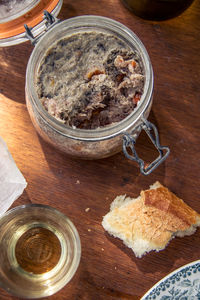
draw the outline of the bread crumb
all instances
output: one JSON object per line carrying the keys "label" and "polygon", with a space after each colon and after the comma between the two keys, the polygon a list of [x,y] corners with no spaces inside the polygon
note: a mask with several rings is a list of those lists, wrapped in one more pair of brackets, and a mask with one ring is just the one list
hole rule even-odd
{"label": "bread crumb", "polygon": [[80,181],[78,180],[77,179],[76,184],[80,184]]}
{"label": "bread crumb", "polygon": [[91,208],[87,208],[86,207],[85,212],[88,212],[90,209]]}
{"label": "bread crumb", "polygon": [[88,229],[88,232],[91,232],[91,229]]}
{"label": "bread crumb", "polygon": [[104,248],[100,249],[103,251],[104,251]]}
{"label": "bread crumb", "polygon": [[114,269],[117,270],[117,267],[115,265]]}

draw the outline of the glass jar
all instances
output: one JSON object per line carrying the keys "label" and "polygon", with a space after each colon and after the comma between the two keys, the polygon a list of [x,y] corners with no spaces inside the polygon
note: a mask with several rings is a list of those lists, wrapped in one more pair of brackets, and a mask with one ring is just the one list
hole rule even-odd
{"label": "glass jar", "polygon": [[0,47],[10,46],[24,42],[28,40],[24,26],[25,22],[29,27],[33,28],[32,31],[34,35],[37,35],[44,31],[45,27],[45,20],[43,20],[43,11],[46,10],[50,12],[53,16],[57,16],[62,6],[63,0],[23,0],[25,1],[18,0],[0,1]]}
{"label": "glass jar", "polygon": [[122,1],[127,8],[131,10],[134,14],[140,17],[145,19],[156,20],[165,20],[174,17],[178,16],[180,14],[190,6],[194,0],[122,0]]}
{"label": "glass jar", "polygon": [[[129,159],[136,160],[140,165],[140,169],[143,174],[148,174],[159,164],[166,158],[169,153],[169,148],[160,146],[157,131],[154,125],[146,120],[149,114],[151,108],[153,97],[153,72],[151,63],[147,52],[144,46],[138,37],[129,29],[120,23],[108,18],[97,16],[79,16],[60,22],[54,18],[54,23],[51,21],[50,29],[41,37],[31,41],[36,44],[28,63],[26,75],[26,88],[25,88],[27,107],[32,121],[36,129],[41,136],[57,148],[71,156],[83,159],[98,159],[110,156],[122,150]],[[51,47],[53,43],[63,38],[71,35],[75,33],[85,32],[90,31],[103,32],[111,34],[126,42],[129,47],[134,50],[136,49],[140,56],[142,61],[145,76],[144,91],[140,101],[134,111],[122,121],[112,125],[92,130],[76,129],[64,125],[51,116],[44,108],[36,92],[35,85],[38,70],[41,62],[47,49]],[[144,162],[138,157],[134,147],[135,139],[143,128],[147,133],[159,152],[159,157],[145,169]],[[129,155],[128,148],[132,149],[133,155]],[[155,135],[155,140],[152,132],[152,130]]]}

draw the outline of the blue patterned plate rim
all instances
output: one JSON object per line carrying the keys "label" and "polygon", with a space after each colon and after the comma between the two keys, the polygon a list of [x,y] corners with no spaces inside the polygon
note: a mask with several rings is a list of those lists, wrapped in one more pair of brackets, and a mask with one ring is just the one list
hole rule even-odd
{"label": "blue patterned plate rim", "polygon": [[[200,299],[200,260],[196,260],[181,267],[175,270],[167,275],[159,281],[149,290],[145,293],[145,295],[139,300],[148,300],[159,299],[157,298],[164,300],[170,299],[174,299],[173,296],[179,297],[178,292],[182,293],[181,294],[181,299],[196,299]],[[199,279],[195,280],[195,285],[198,280],[198,287],[197,296],[189,296],[190,298],[186,295],[193,287],[189,279],[186,279],[190,276],[194,274],[197,274]],[[178,284],[184,288],[187,288],[187,291],[183,292],[181,292],[181,290],[176,291],[173,287],[174,286],[176,282],[180,282],[181,277],[183,282],[182,286],[181,284]],[[162,296],[161,298],[161,294],[165,291],[171,287],[172,286],[171,290],[169,291],[170,295]]]}

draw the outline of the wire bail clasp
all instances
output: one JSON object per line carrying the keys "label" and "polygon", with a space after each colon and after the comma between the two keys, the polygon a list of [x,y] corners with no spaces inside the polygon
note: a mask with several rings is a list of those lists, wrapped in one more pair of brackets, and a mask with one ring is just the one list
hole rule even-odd
{"label": "wire bail clasp", "polygon": [[[142,118],[142,123],[138,126],[130,133],[125,132],[123,138],[123,151],[126,157],[132,160],[137,162],[139,164],[141,173],[144,175],[148,175],[160,165],[168,156],[170,152],[170,151],[169,147],[160,145],[158,130],[154,124],[148,121],[143,117]],[[137,132],[141,132],[139,131],[144,130],[157,150],[159,154],[159,156],[152,162],[147,166],[145,168],[145,164],[144,162],[138,155],[135,148],[136,138],[133,137],[134,133]],[[127,148],[130,148],[132,152],[132,156],[128,153]]]}
{"label": "wire bail clasp", "polygon": [[24,24],[25,31],[26,31],[25,33],[26,39],[27,37],[34,46],[42,36],[51,28],[61,21],[61,20],[57,18],[50,13],[48,11],[44,10],[43,23],[43,25],[40,25],[43,27],[43,31],[38,35],[37,35],[34,37],[32,30],[33,32],[33,28],[28,26],[27,24]]}

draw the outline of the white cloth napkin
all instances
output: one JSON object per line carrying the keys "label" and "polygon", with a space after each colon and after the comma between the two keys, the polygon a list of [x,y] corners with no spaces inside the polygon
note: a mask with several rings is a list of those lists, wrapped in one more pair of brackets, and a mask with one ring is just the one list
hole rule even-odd
{"label": "white cloth napkin", "polygon": [[25,179],[20,171],[16,165],[6,145],[6,144],[0,136],[0,216],[8,210],[8,209],[12,204],[23,192],[27,185],[27,183]]}

